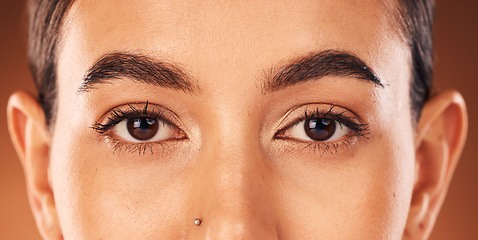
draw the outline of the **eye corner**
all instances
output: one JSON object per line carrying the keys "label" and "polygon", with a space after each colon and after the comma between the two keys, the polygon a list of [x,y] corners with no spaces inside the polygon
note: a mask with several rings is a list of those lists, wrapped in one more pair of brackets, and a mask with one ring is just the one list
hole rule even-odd
{"label": "eye corner", "polygon": [[280,130],[276,133],[274,134],[273,139],[276,140],[282,140],[287,139],[285,132],[286,129],[281,129],[283,130]]}
{"label": "eye corner", "polygon": [[276,140],[283,140],[292,139],[292,138],[288,132],[289,129],[295,126],[301,122],[301,120],[297,119],[299,120],[297,120],[291,124],[286,125],[285,127],[279,128],[280,129],[275,131],[277,132],[273,135],[273,139]]}
{"label": "eye corner", "polygon": [[92,129],[101,134],[105,134],[109,129],[109,128],[108,124],[102,124],[98,122],[96,122],[91,126],[88,128]]}

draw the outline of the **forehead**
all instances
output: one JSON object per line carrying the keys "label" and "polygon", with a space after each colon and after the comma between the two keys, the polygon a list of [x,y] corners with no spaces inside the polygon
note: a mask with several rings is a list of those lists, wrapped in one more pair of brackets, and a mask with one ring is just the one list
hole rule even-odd
{"label": "forehead", "polygon": [[[226,64],[233,67],[235,62],[241,62],[236,67],[247,69],[249,64],[256,67],[265,67],[274,61],[313,51],[328,49],[339,49],[353,52],[372,65],[379,65],[388,59],[379,59],[383,54],[379,51],[391,51],[388,46],[399,42],[391,15],[391,4],[384,1],[339,1],[263,1],[124,1],[120,0],[110,1],[79,0],[75,2],[66,19],[63,45],[77,50],[76,59],[86,66],[105,53],[116,51],[140,51],[187,65],[191,71],[199,71],[205,67],[200,64],[217,65]],[[197,61],[199,56],[209,62]],[[241,59],[250,59],[246,63]]]}

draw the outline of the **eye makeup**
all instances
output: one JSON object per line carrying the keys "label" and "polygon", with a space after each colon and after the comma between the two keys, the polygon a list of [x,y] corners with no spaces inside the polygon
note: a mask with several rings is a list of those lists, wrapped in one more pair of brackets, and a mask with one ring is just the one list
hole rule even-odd
{"label": "eye makeup", "polygon": [[106,113],[100,121],[93,124],[92,128],[107,140],[112,145],[113,153],[120,152],[144,154],[147,152],[154,154],[153,150],[159,146],[164,150],[167,144],[173,141],[178,141],[187,139],[187,134],[179,127],[179,122],[174,114],[169,109],[147,102],[141,103],[127,104],[116,107]]}
{"label": "eye makeup", "polygon": [[[353,112],[343,107],[331,104],[321,103],[309,103],[291,109],[283,118],[273,137],[273,141],[280,142],[291,151],[300,152],[307,150],[321,156],[327,153],[334,154],[339,153],[343,148],[347,149],[354,145],[361,139],[369,139],[368,135],[370,134],[369,124],[364,122]],[[144,103],[134,103],[121,105],[110,110],[97,122],[90,127],[101,135],[111,146],[113,153],[119,152],[143,154],[147,153],[154,154],[159,151],[164,151],[171,143],[189,139],[182,127],[177,117],[173,112],[162,106],[146,102]]]}
{"label": "eye makeup", "polygon": [[[308,150],[323,157],[325,153],[335,154],[340,152],[344,148],[349,148],[361,138],[369,139],[368,135],[370,132],[368,123],[363,123],[358,116],[351,111],[339,106],[329,104],[317,103],[312,103],[299,106],[291,110],[285,117],[281,123],[282,127],[281,126],[274,136],[274,140],[285,141],[292,142],[291,147],[301,151]],[[315,131],[322,134],[319,141],[315,135],[310,133]],[[342,131],[337,137],[333,137],[337,131]]]}

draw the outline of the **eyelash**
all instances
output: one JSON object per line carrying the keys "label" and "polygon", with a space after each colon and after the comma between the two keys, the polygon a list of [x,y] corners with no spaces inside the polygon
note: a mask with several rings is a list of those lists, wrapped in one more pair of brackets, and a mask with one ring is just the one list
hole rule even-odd
{"label": "eyelash", "polygon": [[323,118],[336,121],[341,124],[350,129],[352,133],[349,138],[355,137],[358,138],[362,137],[366,139],[370,138],[366,136],[370,133],[369,124],[365,123],[365,124],[358,122],[357,118],[348,116],[348,111],[344,110],[343,111],[335,112],[336,105],[332,105],[327,110],[323,109],[322,110],[318,107],[313,110],[305,109],[301,117],[297,117],[294,121],[281,129],[274,135],[274,138],[280,140],[291,140],[296,143],[304,146],[300,151],[310,150],[322,157],[327,151],[331,154],[337,153],[340,146],[348,148],[351,144],[350,140],[346,139],[335,142],[326,142],[306,141],[289,138],[277,137],[281,133],[293,127],[303,121],[308,119]]}
{"label": "eyelash", "polygon": [[[327,152],[333,154],[337,153],[340,146],[349,147],[352,143],[347,139],[342,140],[335,142],[327,142],[305,141],[292,138],[277,137],[281,133],[293,127],[303,121],[308,119],[319,118],[324,118],[336,121],[351,130],[352,134],[348,138],[356,137],[361,138],[370,139],[366,136],[370,133],[369,128],[369,124],[365,124],[359,123],[355,117],[347,116],[349,111],[343,110],[338,112],[333,109],[337,107],[332,105],[326,110],[318,107],[313,110],[306,108],[301,117],[297,117],[294,121],[281,129],[273,137],[279,140],[290,140],[303,146],[302,150],[311,150],[322,157]],[[138,152],[140,154],[144,154],[149,150],[153,155],[153,149],[155,145],[163,146],[168,141],[137,143],[131,143],[119,140],[108,133],[111,129],[125,119],[132,118],[146,117],[160,120],[182,131],[179,127],[167,120],[164,116],[162,109],[148,110],[148,103],[147,101],[143,109],[139,109],[131,104],[127,104],[128,109],[124,110],[120,108],[112,109],[105,124],[98,122],[94,123],[91,128],[107,138],[113,145],[113,153],[118,151],[130,153]]]}
{"label": "eyelash", "polygon": [[165,118],[162,110],[148,110],[149,103],[147,101],[143,109],[139,109],[131,104],[127,104],[128,108],[127,110],[123,110],[120,108],[112,109],[107,118],[107,122],[103,124],[99,122],[94,123],[91,128],[103,135],[113,144],[113,153],[118,152],[116,151],[131,153],[138,152],[138,154],[145,154],[148,149],[151,154],[154,154],[153,149],[155,145],[158,145],[164,147],[167,141],[161,142],[155,142],[133,143],[126,142],[118,139],[114,137],[108,133],[112,128],[121,122],[126,119],[133,118],[140,118],[145,117],[149,118],[158,119],[182,131],[179,127],[169,121]]}

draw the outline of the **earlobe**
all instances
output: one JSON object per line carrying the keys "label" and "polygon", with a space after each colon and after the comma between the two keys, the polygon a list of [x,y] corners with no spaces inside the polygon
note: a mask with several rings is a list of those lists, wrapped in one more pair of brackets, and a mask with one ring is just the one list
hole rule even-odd
{"label": "earlobe", "polygon": [[61,233],[53,197],[53,193],[49,179],[48,172],[49,162],[50,134],[44,115],[42,108],[33,96],[25,92],[16,92],[10,97],[7,109],[7,117],[10,136],[21,161],[25,174],[29,201],[39,230],[44,239],[61,239]]}
{"label": "earlobe", "polygon": [[421,117],[418,124],[416,138],[415,181],[407,224],[404,235],[404,239],[427,239],[432,229],[439,211],[444,200],[456,166],[462,151],[466,137],[468,121],[466,107],[462,96],[456,91],[449,90],[441,93],[428,101],[423,108]]}

